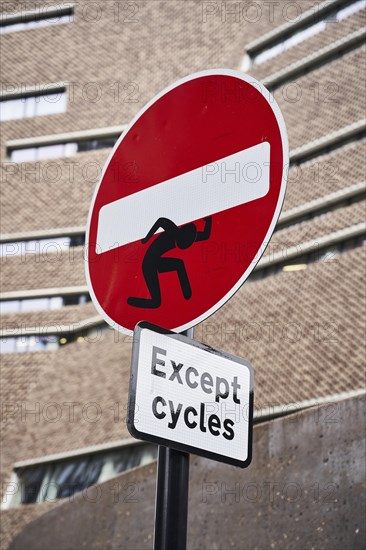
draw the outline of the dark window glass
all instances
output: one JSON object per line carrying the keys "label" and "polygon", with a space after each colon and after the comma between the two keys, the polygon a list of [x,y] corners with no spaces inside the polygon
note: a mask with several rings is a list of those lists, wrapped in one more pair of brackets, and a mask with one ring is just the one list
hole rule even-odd
{"label": "dark window glass", "polygon": [[22,494],[21,496],[23,504],[33,503],[37,501],[37,496],[40,490],[42,483],[44,475],[44,470],[43,466],[39,465],[28,469],[23,470],[21,477],[22,482],[21,485],[21,490]]}
{"label": "dark window glass", "polygon": [[95,150],[112,147],[114,146],[117,140],[117,138],[106,138],[104,139],[100,139],[81,141],[77,143],[77,151],[79,152],[83,152],[91,150]]}
{"label": "dark window glass", "polygon": [[85,235],[76,235],[71,237],[70,238],[70,247],[72,247],[81,246],[85,244]]}
{"label": "dark window glass", "polygon": [[16,472],[20,480],[21,492],[20,498],[15,494],[13,505],[49,501],[69,497],[99,482],[100,483],[112,478],[116,475],[131,468],[148,463],[155,459],[157,455],[157,446],[145,443],[143,444],[133,445],[117,450],[96,453],[57,462],[46,463],[21,469]]}

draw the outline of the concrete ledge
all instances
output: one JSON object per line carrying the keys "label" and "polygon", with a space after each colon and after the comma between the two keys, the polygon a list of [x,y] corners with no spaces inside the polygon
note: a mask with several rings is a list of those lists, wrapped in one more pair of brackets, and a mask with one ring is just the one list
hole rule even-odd
{"label": "concrete ledge", "polygon": [[[23,8],[23,9],[16,12],[7,14],[5,10],[0,16],[0,22],[2,26],[36,20],[36,21],[44,19],[50,19],[54,17],[60,17],[64,15],[72,14],[74,11],[75,3],[71,2],[67,4],[46,5],[35,9],[26,9],[26,1],[18,7]],[[15,3],[10,3],[8,4],[15,5]]]}
{"label": "concrete ledge", "polygon": [[277,229],[286,223],[295,222],[300,218],[311,213],[315,213],[326,208],[331,208],[335,205],[351,198],[354,198],[363,195],[366,191],[366,181],[363,181],[324,196],[281,213],[280,217],[277,223]]}
{"label": "concrete ledge", "polygon": [[352,49],[356,48],[364,43],[366,36],[366,32],[364,28],[360,29],[311,54],[306,57],[271,75],[264,79],[265,86],[271,90],[287,81],[293,78],[301,77],[306,71],[313,70],[325,63]]}
{"label": "concrete ledge", "polygon": [[36,136],[13,140],[7,142],[7,148],[12,150],[21,148],[32,147],[36,147],[44,145],[50,145],[92,139],[100,139],[118,136],[125,130],[126,125],[121,125],[105,128],[97,128],[72,132],[68,132],[60,134],[55,134],[43,136]]}
{"label": "concrete ledge", "polygon": [[11,91],[0,91],[0,100],[3,101],[12,99],[23,98],[31,96],[36,96],[47,95],[55,93],[65,92],[67,88],[67,84],[62,82],[58,82],[56,83],[42,83],[30,86],[26,86],[22,85],[18,88],[18,87]]}
{"label": "concrete ledge", "polygon": [[248,44],[246,48],[247,52],[252,56],[254,54],[272,46],[290,33],[294,33],[302,28],[315,23],[330,12],[332,12],[344,4],[344,0],[335,0],[331,1],[327,0],[320,4],[315,4],[313,7],[306,11],[294,21],[290,21],[269,32]]}
{"label": "concrete ledge", "polygon": [[366,130],[366,119],[362,119],[352,123],[347,126],[333,132],[297,148],[290,152],[290,162],[293,163],[299,164],[306,161],[309,157],[321,155],[326,149],[333,146],[337,146],[348,139],[355,139]]}
{"label": "concrete ledge", "polygon": [[80,286],[67,287],[47,288],[24,290],[8,291],[0,293],[0,300],[15,300],[37,298],[57,296],[66,296],[89,293],[87,285],[82,285]]}

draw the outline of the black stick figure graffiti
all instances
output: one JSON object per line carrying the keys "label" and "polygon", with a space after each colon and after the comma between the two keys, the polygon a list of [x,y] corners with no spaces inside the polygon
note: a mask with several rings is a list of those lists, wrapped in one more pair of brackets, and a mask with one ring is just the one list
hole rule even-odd
{"label": "black stick figure graffiti", "polygon": [[157,220],[146,236],[141,242],[144,244],[149,241],[160,227],[164,230],[151,244],[145,254],[142,264],[142,270],[151,298],[145,298],[129,297],[126,302],[132,306],[142,308],[158,308],[161,304],[161,292],[159,280],[159,274],[162,273],[176,271],[178,276],[184,298],[187,300],[191,298],[192,292],[183,259],[164,257],[164,254],[177,247],[180,249],[188,249],[193,243],[206,240],[210,237],[212,224],[212,217],[206,217],[204,231],[198,231],[194,223],[190,223],[180,227],[170,220],[166,218],[161,218]]}

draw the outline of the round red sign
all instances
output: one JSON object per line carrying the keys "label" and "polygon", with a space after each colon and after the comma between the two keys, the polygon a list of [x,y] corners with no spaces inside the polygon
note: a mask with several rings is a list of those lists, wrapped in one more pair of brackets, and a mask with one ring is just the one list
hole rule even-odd
{"label": "round red sign", "polygon": [[171,330],[183,331],[193,326],[213,313],[234,294],[253,270],[270,238],[279,215],[284,198],[288,165],[288,141],[284,122],[277,103],[264,86],[253,78],[234,70],[210,70],[191,75],[175,83],[153,98],[137,115],[117,142],[105,166],[91,204],[86,237],[87,257],[86,275],[91,296],[99,312],[110,325],[123,332],[131,333],[138,322],[144,320]]}

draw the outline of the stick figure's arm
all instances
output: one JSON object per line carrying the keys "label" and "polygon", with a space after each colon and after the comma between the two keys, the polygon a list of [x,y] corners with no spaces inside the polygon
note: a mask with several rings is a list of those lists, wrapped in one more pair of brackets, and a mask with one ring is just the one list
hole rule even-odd
{"label": "stick figure's arm", "polygon": [[212,217],[211,216],[204,218],[205,222],[205,226],[202,232],[197,232],[196,241],[196,242],[201,241],[207,240],[210,237],[212,225]]}
{"label": "stick figure's arm", "polygon": [[164,229],[166,231],[175,231],[177,228],[176,224],[170,220],[166,218],[159,218],[154,224],[145,237],[140,241],[144,244],[149,241],[150,238],[154,235],[156,231],[160,228]]}

